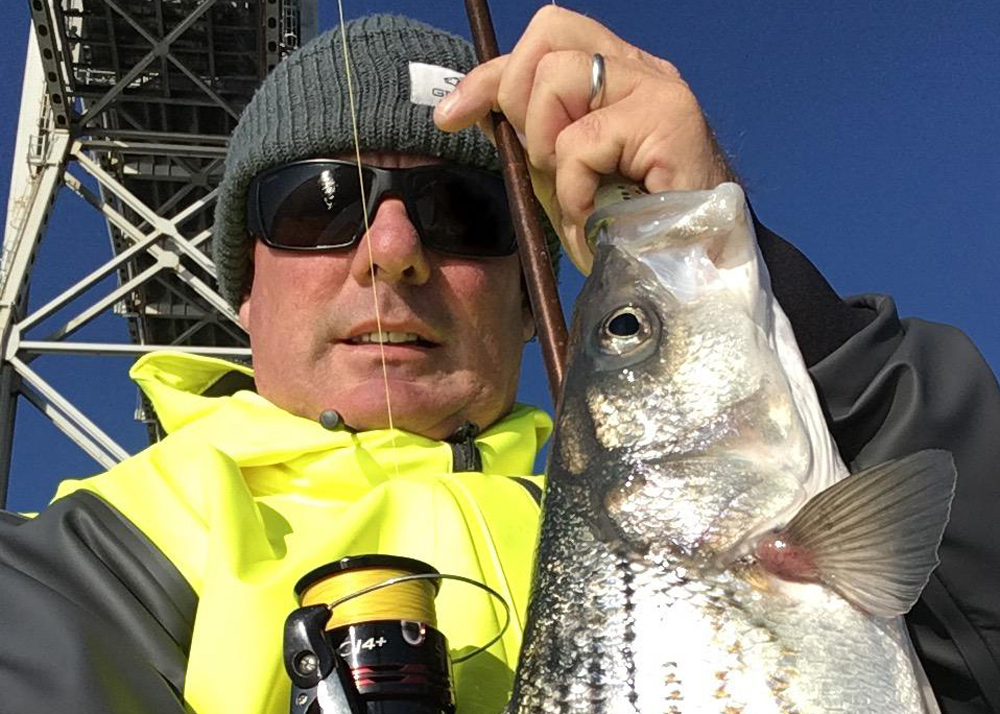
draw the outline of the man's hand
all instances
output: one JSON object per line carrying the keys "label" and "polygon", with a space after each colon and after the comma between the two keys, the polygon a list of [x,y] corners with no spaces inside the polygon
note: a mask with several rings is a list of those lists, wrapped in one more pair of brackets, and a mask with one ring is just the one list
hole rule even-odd
{"label": "man's hand", "polygon": [[[526,147],[536,194],[559,232],[570,258],[583,272],[589,272],[592,258],[584,247],[583,224],[593,208],[594,195],[602,176],[618,173],[651,191],[708,189],[733,178],[694,95],[673,65],[630,45],[594,20],[557,6],[544,6],[535,15],[512,52],[477,67],[462,80],[457,89],[436,108],[435,121],[442,130],[455,131],[477,123],[490,134],[489,111],[500,111],[508,117]],[[601,104],[590,112],[591,66],[594,52],[605,57],[605,87]]]}

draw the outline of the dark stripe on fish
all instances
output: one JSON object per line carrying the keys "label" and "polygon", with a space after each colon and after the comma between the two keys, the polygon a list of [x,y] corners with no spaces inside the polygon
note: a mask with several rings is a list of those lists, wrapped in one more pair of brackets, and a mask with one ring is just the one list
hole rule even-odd
{"label": "dark stripe on fish", "polygon": [[634,645],[636,639],[634,614],[635,606],[634,598],[635,592],[633,585],[635,577],[631,570],[628,555],[624,552],[619,552],[619,565],[622,575],[623,594],[625,599],[623,609],[626,615],[623,648],[627,671],[628,699],[633,708],[638,712],[637,702],[639,697],[636,688],[636,671]]}

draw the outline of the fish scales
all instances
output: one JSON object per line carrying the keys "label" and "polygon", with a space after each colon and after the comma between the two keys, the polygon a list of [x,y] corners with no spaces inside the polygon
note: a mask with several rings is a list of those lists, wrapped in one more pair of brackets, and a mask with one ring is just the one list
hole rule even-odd
{"label": "fish scales", "polygon": [[[917,455],[898,468],[884,468],[868,502],[842,487],[846,470],[838,457],[786,321],[770,292],[738,186],[679,197],[682,218],[642,217],[643,206],[616,214],[615,241],[598,244],[594,270],[579,299],[571,336],[571,358],[552,447],[532,598],[509,714],[806,714],[831,712],[913,714],[934,711],[900,616],[935,562],[933,552],[922,559],[926,573],[885,573],[885,580],[851,582],[859,563],[881,562],[870,535],[915,539],[886,512],[929,513],[912,531],[943,530],[955,474],[949,460],[936,452]],[[891,494],[904,493],[912,473],[929,480],[937,501],[910,495],[898,509]],[[823,541],[828,525],[838,523],[848,530],[845,540],[862,550]],[[918,582],[899,593],[895,581]]]}
{"label": "fish scales", "polygon": [[[519,672],[518,712],[701,712],[718,714],[789,712],[923,712],[912,675],[905,637],[889,623],[873,627],[868,616],[834,594],[808,604],[774,610],[754,583],[754,573],[722,571],[694,558],[661,554],[626,557],[593,538],[589,528],[574,514],[574,505],[588,507],[586,493],[560,494],[558,488],[547,497],[558,506],[559,533],[543,532],[538,559],[547,565],[539,569],[523,660],[531,665]],[[843,638],[844,630],[855,633],[850,640]]]}

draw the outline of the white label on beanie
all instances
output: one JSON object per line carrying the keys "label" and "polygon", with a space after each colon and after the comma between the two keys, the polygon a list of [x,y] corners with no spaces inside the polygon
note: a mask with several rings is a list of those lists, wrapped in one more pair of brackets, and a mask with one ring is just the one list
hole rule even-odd
{"label": "white label on beanie", "polygon": [[459,82],[465,75],[461,72],[441,66],[415,62],[409,62],[409,71],[411,86],[410,101],[415,104],[429,106],[435,106],[445,97],[452,92]]}

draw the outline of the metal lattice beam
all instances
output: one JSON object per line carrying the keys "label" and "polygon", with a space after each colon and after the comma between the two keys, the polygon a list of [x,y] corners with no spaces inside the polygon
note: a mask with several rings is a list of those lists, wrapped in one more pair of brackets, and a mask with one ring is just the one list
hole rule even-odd
{"label": "metal lattice beam", "polygon": [[[22,111],[0,278],[0,505],[5,504],[17,404],[22,397],[99,464],[108,468],[128,454],[83,408],[58,391],[42,370],[49,355],[140,355],[161,348],[245,360],[250,356],[246,338],[231,307],[218,295],[209,247],[212,214],[227,141],[239,114],[268,70],[303,40],[301,26],[315,27],[316,0],[252,0],[239,4],[205,0],[29,0],[34,28],[26,61]],[[111,249],[105,262],[72,280],[43,304],[29,307],[30,286],[48,217],[62,186],[105,219]],[[129,344],[73,340],[80,330],[108,312],[122,316],[128,326]],[[136,415],[151,412],[141,402]]]}
{"label": "metal lattice beam", "polygon": [[[85,126],[113,102],[136,80],[151,63],[161,56],[168,55],[171,44],[186,31],[206,12],[215,4],[216,0],[203,0],[196,8],[165,36],[157,40],[152,40],[153,48],[129,70],[110,90],[88,107],[79,124]],[[103,0],[106,4],[121,15],[131,24],[136,27],[135,22],[127,12],[122,9],[120,5],[113,0]],[[156,0],[159,7],[160,0]]]}

